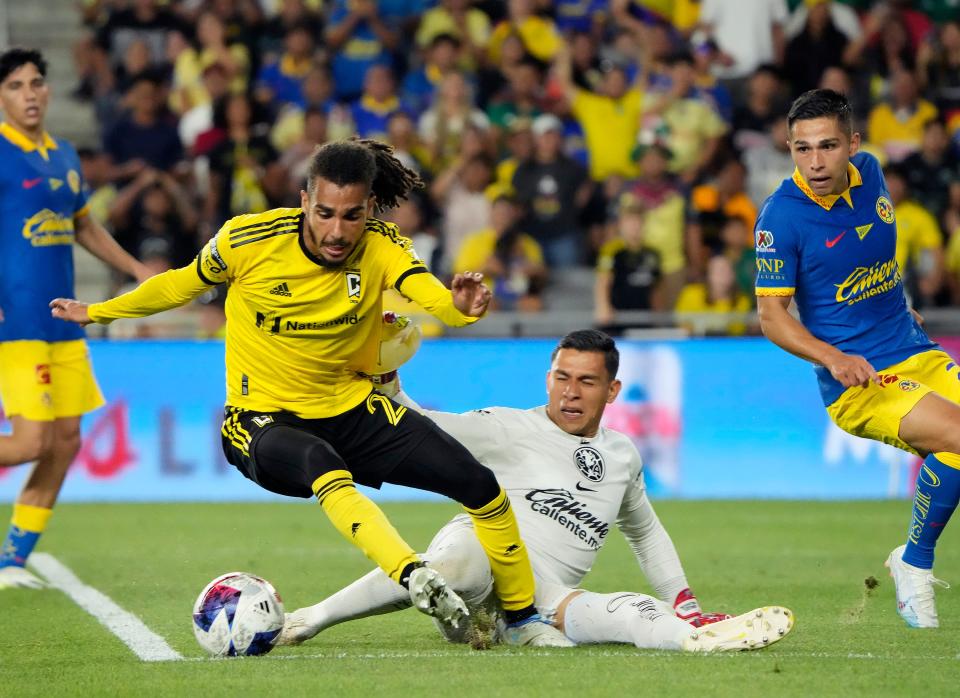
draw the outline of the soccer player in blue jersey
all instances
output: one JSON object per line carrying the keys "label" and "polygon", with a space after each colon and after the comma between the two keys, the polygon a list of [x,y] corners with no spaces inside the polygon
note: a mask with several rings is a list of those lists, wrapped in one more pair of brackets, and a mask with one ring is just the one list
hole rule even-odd
{"label": "soccer player in blue jersey", "polygon": [[43,586],[41,581],[25,569],[25,563],[46,525],[69,466],[80,447],[80,417],[104,403],[91,368],[82,328],[51,318],[47,305],[52,298],[73,294],[73,242],[77,242],[106,263],[142,281],[151,273],[121,248],[88,211],[87,199],[77,154],[68,142],[53,139],[43,128],[49,93],[45,79],[46,63],[38,51],[15,48],[0,54],[0,102],[5,120],[0,124],[0,303],[0,400],[13,428],[12,435],[0,436],[0,468],[37,461],[13,508],[12,524],[0,548],[0,588]]}
{"label": "soccer player in blue jersey", "polygon": [[[852,132],[850,104],[836,91],[822,89],[806,92],[793,103],[788,116],[789,143],[796,169],[764,203],[756,224],[757,281],[756,290],[763,334],[780,347],[815,364],[821,395],[830,418],[841,428],[853,434],[887,443],[923,456],[906,543],[892,550],[886,563],[894,580],[899,614],[911,627],[939,627],[932,584],[942,584],[932,573],[935,544],[960,498],[960,368],[921,328],[919,316],[908,307],[895,258],[896,216],[877,159],[859,151],[860,136]],[[787,311],[791,301],[796,303],[799,321]]]}

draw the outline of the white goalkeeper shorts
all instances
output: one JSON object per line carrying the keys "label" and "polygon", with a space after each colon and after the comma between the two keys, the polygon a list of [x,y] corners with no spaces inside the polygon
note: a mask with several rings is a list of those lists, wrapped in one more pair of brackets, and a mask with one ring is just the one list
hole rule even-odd
{"label": "white goalkeeper shorts", "polygon": [[[475,534],[471,517],[465,513],[456,516],[439,531],[431,542],[424,556],[427,562],[441,573],[453,589],[457,591],[468,605],[480,604],[493,593],[493,579],[487,557]],[[552,622],[562,601],[577,589],[546,581],[535,575],[535,603],[540,614],[546,619]]]}

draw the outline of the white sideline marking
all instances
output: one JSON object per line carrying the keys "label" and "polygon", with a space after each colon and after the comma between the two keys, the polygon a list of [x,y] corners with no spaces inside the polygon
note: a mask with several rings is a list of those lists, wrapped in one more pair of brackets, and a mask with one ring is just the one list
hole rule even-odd
{"label": "white sideline marking", "polygon": [[181,655],[171,648],[163,638],[152,631],[135,615],[123,609],[107,596],[98,590],[84,583],[67,567],[50,554],[37,552],[30,557],[31,566],[37,569],[47,579],[51,586],[63,592],[85,611],[95,618],[134,652],[142,661],[175,661],[184,659]]}

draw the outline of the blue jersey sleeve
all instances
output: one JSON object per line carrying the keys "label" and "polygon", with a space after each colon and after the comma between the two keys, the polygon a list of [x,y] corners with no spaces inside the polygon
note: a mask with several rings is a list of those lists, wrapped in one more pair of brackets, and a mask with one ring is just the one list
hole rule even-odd
{"label": "blue jersey sleeve", "polygon": [[755,290],[757,296],[791,296],[795,294],[799,255],[798,237],[790,220],[789,208],[791,202],[777,192],[767,200],[758,217],[755,229],[756,275]]}

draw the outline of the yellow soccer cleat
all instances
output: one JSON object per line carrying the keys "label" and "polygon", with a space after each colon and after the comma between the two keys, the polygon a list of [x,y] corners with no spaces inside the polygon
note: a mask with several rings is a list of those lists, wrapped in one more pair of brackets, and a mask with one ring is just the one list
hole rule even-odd
{"label": "yellow soccer cleat", "polygon": [[683,650],[694,652],[743,651],[763,648],[780,640],[792,630],[795,620],[791,610],[777,606],[771,606],[756,609],[747,613],[696,629],[684,640]]}

